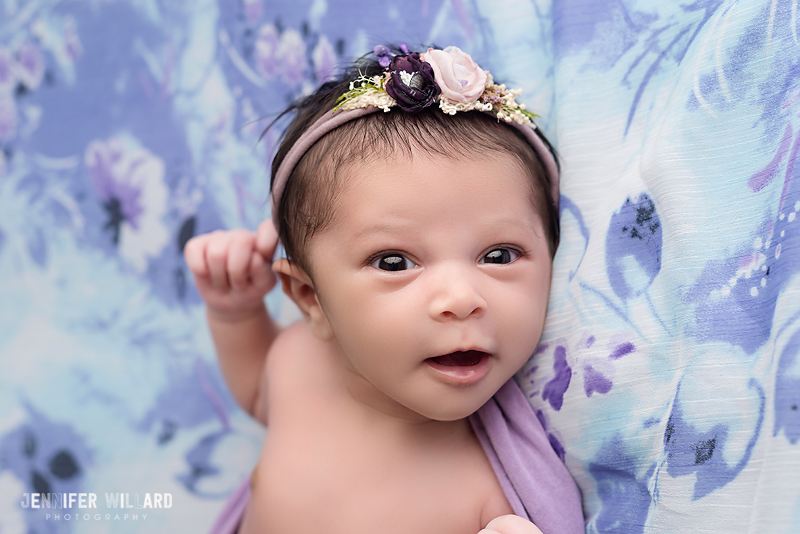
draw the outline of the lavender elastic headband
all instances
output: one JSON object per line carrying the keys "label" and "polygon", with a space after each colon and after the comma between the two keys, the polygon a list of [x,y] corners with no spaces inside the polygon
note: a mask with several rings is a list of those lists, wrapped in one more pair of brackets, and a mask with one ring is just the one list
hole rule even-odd
{"label": "lavender elastic headband", "polygon": [[[276,229],[280,226],[277,216],[279,203],[287,182],[297,164],[306,152],[323,136],[339,126],[356,119],[378,111],[384,111],[379,108],[370,106],[362,108],[347,110],[329,111],[321,117],[308,129],[301,136],[288,152],[278,169],[272,187],[272,219]],[[549,148],[532,127],[512,121],[504,123],[518,130],[533,148],[541,160],[550,182],[551,190],[550,192],[557,208],[559,203],[559,178],[558,167],[554,157]],[[494,117],[493,113],[485,112]]]}

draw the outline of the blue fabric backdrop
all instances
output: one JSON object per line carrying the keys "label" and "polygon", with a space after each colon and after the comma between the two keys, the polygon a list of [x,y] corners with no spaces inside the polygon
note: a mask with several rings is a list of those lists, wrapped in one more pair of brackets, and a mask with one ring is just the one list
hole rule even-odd
{"label": "blue fabric backdrop", "polygon": [[[254,465],[264,433],[235,407],[217,368],[199,300],[180,252],[190,236],[217,228],[254,227],[267,215],[268,166],[277,133],[258,139],[270,116],[326,78],[341,63],[385,41],[461,46],[499,79],[524,89],[523,98],[563,157],[562,245],[558,253],[548,323],[541,345],[518,379],[583,492],[588,532],[800,532],[800,167],[794,168],[800,146],[800,53],[797,0],[664,2],[653,0],[474,0],[338,1],[315,0],[87,1],[7,0],[0,4],[0,527],[0,533],[204,532],[226,496]],[[96,492],[98,509],[23,509],[24,492]],[[270,308],[284,324],[297,317],[276,291],[268,297]],[[172,494],[168,509],[137,508],[147,494]],[[113,494],[128,494],[134,508],[113,508]]]}

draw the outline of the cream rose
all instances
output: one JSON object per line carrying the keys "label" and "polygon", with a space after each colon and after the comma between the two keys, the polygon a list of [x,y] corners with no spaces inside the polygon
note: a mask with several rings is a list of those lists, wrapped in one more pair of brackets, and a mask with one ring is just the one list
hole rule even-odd
{"label": "cream rose", "polygon": [[486,71],[480,68],[473,60],[470,55],[465,53],[457,47],[451,46],[441,50],[437,50],[430,48],[423,55],[424,61],[430,64],[434,72],[434,77],[441,90],[441,96],[455,103],[468,103],[475,102],[481,95],[485,89],[488,75]]}

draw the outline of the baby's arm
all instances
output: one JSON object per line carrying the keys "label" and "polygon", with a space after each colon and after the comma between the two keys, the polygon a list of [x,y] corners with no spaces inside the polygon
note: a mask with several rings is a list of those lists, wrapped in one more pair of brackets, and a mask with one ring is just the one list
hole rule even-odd
{"label": "baby's arm", "polygon": [[514,515],[504,515],[494,519],[487,524],[486,528],[482,529],[478,534],[542,534],[541,530],[529,521],[518,516]]}
{"label": "baby's arm", "polygon": [[251,415],[255,415],[258,390],[267,351],[278,333],[278,328],[269,316],[264,303],[264,296],[276,284],[276,278],[271,269],[271,262],[278,238],[271,221],[264,221],[255,233],[245,230],[217,231],[197,236],[187,242],[184,252],[187,264],[194,275],[198,290],[207,307],[207,318],[224,376],[237,402]]}

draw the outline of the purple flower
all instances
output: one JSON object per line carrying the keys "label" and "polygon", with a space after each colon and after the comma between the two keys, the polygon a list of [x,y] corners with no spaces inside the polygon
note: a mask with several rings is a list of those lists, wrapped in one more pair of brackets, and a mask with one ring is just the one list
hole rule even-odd
{"label": "purple flower", "polygon": [[11,93],[15,87],[17,81],[17,77],[15,63],[11,53],[6,47],[0,45],[0,95]]}
{"label": "purple flower", "polygon": [[111,234],[112,241],[117,245],[121,257],[140,273],[146,270],[149,259],[159,255],[169,240],[169,232],[163,220],[168,208],[169,190],[164,182],[165,166],[162,159],[139,146],[135,141],[122,138],[113,138],[106,141],[95,140],[91,142],[85,151],[85,165],[107,216],[105,227]]}
{"label": "purple flower", "polygon": [[378,44],[380,45],[376,45],[373,49],[373,53],[377,56],[382,57],[387,56],[391,56],[391,52],[389,48],[387,46]]}
{"label": "purple flower", "polygon": [[[93,141],[87,148],[85,156],[86,165],[93,183],[99,195],[105,206],[115,204],[120,219],[126,221],[135,229],[138,225],[138,220],[144,209],[140,200],[141,190],[133,184],[129,178],[131,167],[123,142],[117,139],[113,139],[106,143],[99,141]],[[119,227],[113,229],[115,234],[114,241],[118,241]]]}
{"label": "purple flower", "polygon": [[278,50],[280,42],[280,38],[276,28],[271,24],[265,24],[259,29],[255,47],[256,70],[265,78],[270,79],[278,73],[279,64],[278,59]]}
{"label": "purple flower", "polygon": [[405,112],[417,112],[433,104],[441,91],[434,79],[434,72],[430,65],[421,61],[419,53],[412,53],[407,55],[398,55],[392,59],[389,69],[390,77],[385,84],[385,88],[388,94],[397,101],[398,106]]}
{"label": "purple flower", "polygon": [[[373,50],[374,54],[379,57],[379,63],[381,67],[385,69],[389,67],[391,63],[392,56],[391,52],[387,46],[381,45],[376,45]],[[408,53],[408,50],[403,53]]]}
{"label": "purple flower", "polygon": [[327,80],[334,72],[336,65],[336,56],[333,47],[323,34],[320,38],[312,54],[312,58],[314,65],[315,76],[317,81],[321,83]]}
{"label": "purple flower", "polygon": [[13,140],[16,136],[17,120],[17,108],[14,99],[9,95],[0,94],[0,142]]}
{"label": "purple flower", "polygon": [[308,61],[306,55],[306,46],[301,35],[297,30],[291,29],[287,29],[282,33],[277,55],[280,61],[280,70],[282,79],[288,84],[297,85],[303,82],[306,71],[308,67]]}
{"label": "purple flower", "polygon": [[42,83],[45,68],[44,59],[38,46],[26,40],[20,47],[17,52],[18,74],[19,78],[28,89],[35,90]]}

